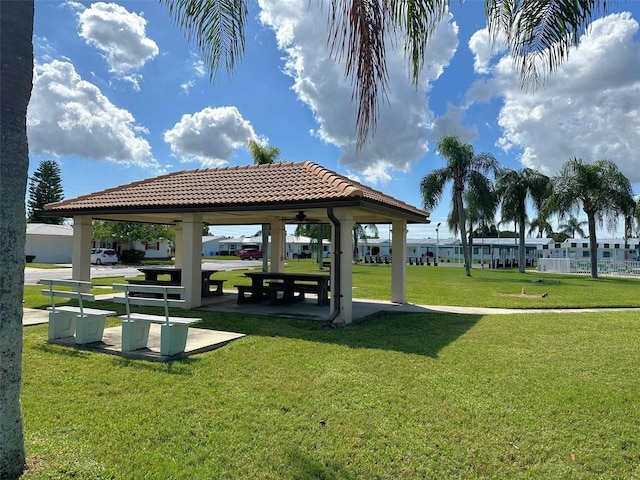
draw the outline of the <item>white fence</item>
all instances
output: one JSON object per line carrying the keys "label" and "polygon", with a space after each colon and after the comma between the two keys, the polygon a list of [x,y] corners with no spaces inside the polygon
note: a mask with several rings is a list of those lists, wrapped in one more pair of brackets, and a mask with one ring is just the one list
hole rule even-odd
{"label": "white fence", "polygon": [[[541,272],[591,275],[591,264],[590,259],[579,259],[542,258],[537,260],[537,271]],[[611,276],[634,277],[640,277],[640,261],[620,261],[598,260],[597,265],[598,275]]]}

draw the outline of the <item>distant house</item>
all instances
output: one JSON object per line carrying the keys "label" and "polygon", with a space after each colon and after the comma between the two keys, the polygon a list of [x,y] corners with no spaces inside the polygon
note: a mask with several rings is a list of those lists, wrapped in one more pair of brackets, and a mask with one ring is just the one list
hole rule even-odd
{"label": "distant house", "polygon": [[213,256],[218,255],[221,250],[221,246],[220,242],[229,238],[225,236],[203,236],[202,241],[202,256]]}
{"label": "distant house", "polygon": [[[144,242],[134,241],[133,243],[135,250],[141,250],[145,252],[145,259],[168,259],[172,257],[172,252],[170,244],[166,239],[162,241],[156,241]],[[125,245],[129,245],[128,241]]]}
{"label": "distant house", "polygon": [[28,223],[26,232],[25,255],[35,255],[34,262],[45,263],[71,263],[72,259],[73,231],[73,227],[69,225],[57,225],[37,223]]}
{"label": "distant house", "polygon": [[[597,239],[597,257],[599,260],[628,261],[637,260],[640,256],[640,239],[636,238],[623,239],[622,238]],[[589,242],[589,238],[568,238],[564,242],[553,244],[549,257],[554,258],[558,258],[581,259],[590,257]]]}
{"label": "distant house", "polygon": [[[263,249],[261,236],[246,237],[242,236],[234,238],[225,238],[219,241],[219,250],[222,255],[236,255],[244,248],[256,248],[264,252],[266,256],[270,256],[270,251],[271,237],[269,237],[269,244],[266,249]],[[309,252],[316,251],[312,247],[314,239],[304,236],[286,235],[284,258],[292,258],[305,257],[309,256]],[[323,242],[323,257],[330,257],[330,241],[326,239]]]}

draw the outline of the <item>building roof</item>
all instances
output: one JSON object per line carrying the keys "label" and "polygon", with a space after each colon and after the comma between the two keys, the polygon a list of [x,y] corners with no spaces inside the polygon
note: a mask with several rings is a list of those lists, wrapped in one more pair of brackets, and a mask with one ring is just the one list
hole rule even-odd
{"label": "building roof", "polygon": [[26,235],[66,236],[73,237],[73,227],[70,225],[61,225],[38,223],[27,223],[26,230]]}
{"label": "building roof", "polygon": [[404,218],[410,223],[428,223],[429,213],[309,161],[294,163],[289,162],[211,169],[202,169],[176,172],[132,183],[47,205],[45,210],[59,216],[90,215],[96,218],[164,223],[175,223],[175,213],[201,212],[207,224],[263,224],[268,216],[292,219],[298,211],[304,211],[307,217],[323,221],[327,220],[326,207],[358,207],[356,222],[384,223],[396,218]]}

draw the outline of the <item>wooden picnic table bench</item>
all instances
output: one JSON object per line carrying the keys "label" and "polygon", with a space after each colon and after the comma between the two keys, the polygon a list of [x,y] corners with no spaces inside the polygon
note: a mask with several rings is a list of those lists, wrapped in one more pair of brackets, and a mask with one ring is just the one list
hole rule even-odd
{"label": "wooden picnic table bench", "polygon": [[[84,307],[84,302],[95,302],[95,297],[90,292],[91,282],[74,280],[40,279],[37,284],[45,285],[49,288],[42,290],[42,294],[50,297],[51,302],[48,326],[48,336],[49,340],[75,336],[75,344],[85,344],[101,341],[103,336],[107,316],[115,315],[117,312]],[[56,298],[63,298],[77,300],[79,306],[63,305],[56,305]],[[59,290],[55,287],[62,287],[66,290]]]}
{"label": "wooden picnic table bench", "polygon": [[[239,304],[243,301],[240,297],[246,292],[252,292],[252,298],[255,291],[255,300],[260,300],[265,298],[269,299],[270,303],[285,303],[305,300],[305,293],[312,293],[317,294],[317,301],[318,305],[327,305],[329,301],[328,297],[329,285],[329,276],[322,274],[271,272],[248,272],[244,274],[252,279],[252,283],[251,287],[242,286],[242,293],[239,288]],[[282,292],[282,298],[278,295]]]}
{"label": "wooden picnic table bench", "polygon": [[[182,270],[178,268],[157,266],[159,267],[142,267],[137,269],[146,276],[144,280],[134,279],[127,279],[128,283],[140,285],[181,285],[182,279]],[[202,269],[201,292],[202,297],[215,296],[219,296],[223,295],[223,285],[226,280],[222,279],[214,279],[210,277],[219,270],[212,269]],[[170,279],[160,279],[159,276],[168,276]],[[216,288],[212,290],[210,286],[215,286]]]}
{"label": "wooden picnic table bench", "polygon": [[[113,302],[126,304],[126,314],[118,317],[122,322],[122,351],[125,352],[145,348],[148,342],[150,323],[161,324],[161,341],[160,354],[168,356],[173,356],[184,352],[187,339],[189,326],[200,322],[201,318],[171,316],[169,312],[169,308],[185,308],[186,301],[171,297],[184,294],[184,287],[169,285],[156,285],[112,284],[114,291],[121,291],[125,293],[124,297],[114,297]],[[139,306],[162,307],[165,315],[157,315],[134,312],[130,309],[132,305]],[[137,296],[142,293],[152,296]]]}

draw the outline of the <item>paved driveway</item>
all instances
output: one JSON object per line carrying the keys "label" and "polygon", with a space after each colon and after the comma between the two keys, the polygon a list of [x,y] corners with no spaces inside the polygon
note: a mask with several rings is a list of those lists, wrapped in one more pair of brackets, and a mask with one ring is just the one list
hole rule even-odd
{"label": "paved driveway", "polygon": [[[49,269],[33,268],[25,267],[25,285],[35,285],[41,278],[54,279],[70,279],[72,274],[72,270],[70,265],[60,265],[60,268]],[[111,277],[122,276],[131,277],[141,275],[135,266],[116,264],[118,265],[92,265],[90,274],[91,278]],[[252,268],[261,268],[262,264],[262,260],[257,260],[251,261],[247,260],[243,261],[239,260],[208,260],[202,263],[202,268],[221,270],[232,270]]]}

